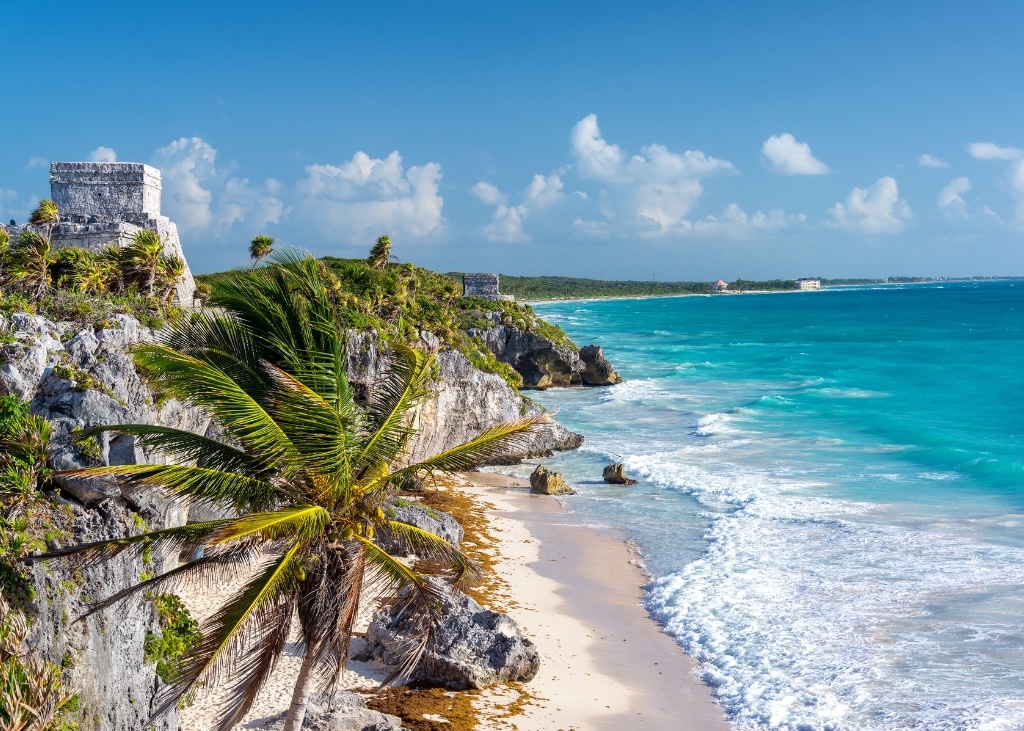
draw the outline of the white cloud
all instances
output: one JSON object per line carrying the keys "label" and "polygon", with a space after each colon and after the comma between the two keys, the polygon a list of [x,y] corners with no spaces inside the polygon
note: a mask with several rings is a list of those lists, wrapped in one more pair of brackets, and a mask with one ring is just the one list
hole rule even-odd
{"label": "white cloud", "polygon": [[972,189],[968,177],[959,177],[954,179],[941,189],[937,199],[937,203],[940,208],[950,213],[962,216],[967,216],[966,205],[962,195]]}
{"label": "white cloud", "polygon": [[577,217],[573,222],[573,227],[574,233],[577,237],[586,238],[608,238],[611,233],[608,221],[591,220],[587,220]]}
{"label": "white cloud", "polygon": [[32,170],[42,168],[48,168],[50,163],[48,159],[44,157],[32,156],[26,164],[26,170]]}
{"label": "white cloud", "polygon": [[523,198],[537,208],[543,208],[560,201],[565,195],[561,192],[565,185],[557,173],[546,176],[536,174],[526,190]]}
{"label": "white cloud", "polygon": [[976,142],[970,144],[968,148],[969,152],[974,158],[984,160],[1013,160],[1024,156],[1024,151],[1013,147],[1002,147],[990,142]]}
{"label": "white cloud", "polygon": [[828,167],[822,162],[813,156],[810,146],[806,143],[797,141],[792,134],[783,133],[769,138],[762,144],[762,152],[769,162],[775,172],[785,175],[819,175],[828,173]]}
{"label": "white cloud", "polygon": [[490,241],[511,243],[529,241],[531,237],[524,230],[524,220],[534,211],[538,211],[559,202],[565,197],[562,191],[564,184],[557,173],[546,176],[536,173],[523,193],[520,204],[513,206],[508,205],[508,197],[492,184],[482,181],[475,184],[471,189],[475,196],[486,204],[495,206],[491,222],[482,229],[482,233]]}
{"label": "white cloud", "polygon": [[791,226],[805,223],[807,219],[806,214],[788,214],[780,209],[773,209],[766,213],[759,210],[752,215],[748,214],[737,203],[729,203],[721,217],[709,216],[693,223],[694,233],[709,235],[724,235],[737,239],[744,239],[756,234],[787,228]]}
{"label": "white cloud", "polygon": [[487,182],[481,181],[472,186],[471,191],[484,203],[490,205],[501,205],[507,202],[507,198],[496,186]]}
{"label": "white cloud", "polygon": [[926,153],[920,156],[918,161],[920,166],[931,168],[945,168],[949,167],[949,163],[936,156]]}
{"label": "white cloud", "polygon": [[16,191],[4,189],[0,188],[0,224],[7,225],[12,218],[15,220],[24,220],[28,212],[28,207],[22,204],[19,196]]}
{"label": "white cloud", "polygon": [[416,237],[424,237],[439,232],[446,222],[442,214],[444,199],[438,194],[442,167],[434,161],[405,170],[400,152],[394,151],[382,159],[370,157],[360,150],[350,160],[338,165],[311,164],[305,168],[307,176],[296,184],[297,202],[305,217],[317,224],[326,235],[346,234],[351,241],[370,240],[375,236],[385,233]]}
{"label": "white cloud", "polygon": [[570,138],[576,173],[584,180],[594,180],[604,184],[601,195],[606,218],[616,220],[631,233],[649,236],[659,236],[675,231],[687,231],[692,224],[686,218],[703,193],[701,178],[711,175],[736,172],[734,166],[729,162],[709,156],[698,150],[688,150],[680,154],[671,151],[663,145],[653,144],[641,148],[641,154],[628,157],[619,146],[603,139],[595,114],[590,114],[579,121],[573,128]]}
{"label": "white cloud", "polygon": [[115,150],[111,148],[103,146],[100,146],[92,151],[87,158],[88,162],[111,163],[116,162],[117,158]]}
{"label": "white cloud", "polygon": [[874,185],[867,189],[855,187],[848,196],[845,204],[837,203],[828,210],[832,219],[831,224],[838,227],[870,233],[893,233],[902,230],[906,221],[912,217],[912,212],[906,201],[900,198],[896,180],[888,175],[879,179]]}
{"label": "white cloud", "polygon": [[182,138],[156,150],[151,163],[161,170],[163,191],[161,212],[173,220],[182,232],[204,232],[218,237],[226,235],[235,224],[244,224],[246,237],[268,223],[278,223],[287,212],[281,197],[281,184],[271,178],[261,185],[252,185],[248,179],[231,176],[228,172],[219,171],[216,164],[217,152],[210,144],[198,137]]}

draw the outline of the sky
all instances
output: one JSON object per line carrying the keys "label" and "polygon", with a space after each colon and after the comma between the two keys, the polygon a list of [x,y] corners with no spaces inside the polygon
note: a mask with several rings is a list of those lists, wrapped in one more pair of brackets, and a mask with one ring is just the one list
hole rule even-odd
{"label": "sky", "polygon": [[749,278],[1024,275],[1024,43],[1024,2],[601,2],[199,3],[75,3],[53,0],[44,14],[24,1],[4,9],[3,114],[0,118],[0,221],[23,221],[38,199],[49,196],[48,163],[81,160],[145,162],[163,171],[163,213],[176,222],[192,270],[208,273],[247,263],[247,241],[260,232],[319,255],[364,256],[378,235],[389,233],[396,258],[443,271],[487,271],[669,281]]}

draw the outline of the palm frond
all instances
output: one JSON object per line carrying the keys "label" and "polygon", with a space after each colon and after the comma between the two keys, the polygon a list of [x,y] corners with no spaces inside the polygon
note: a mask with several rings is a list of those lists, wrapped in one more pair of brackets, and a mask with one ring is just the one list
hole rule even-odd
{"label": "palm frond", "polygon": [[169,550],[196,547],[204,543],[211,534],[230,521],[226,520],[216,520],[163,529],[126,537],[82,544],[57,549],[33,556],[25,557],[29,561],[46,561],[58,558],[73,557],[88,565],[104,562],[127,551],[139,554],[148,546],[157,547],[165,547]]}
{"label": "palm frond", "polygon": [[442,562],[455,572],[455,583],[469,582],[479,579],[482,574],[482,567],[470,559],[455,546],[439,536],[431,532],[410,524],[388,520],[385,525],[386,531],[396,538],[416,556],[429,560]]}
{"label": "palm frond", "polygon": [[[244,659],[255,639],[258,647],[262,628],[273,628],[278,625],[272,620],[280,616],[281,604],[293,601],[299,573],[295,568],[306,548],[305,543],[296,543],[281,555],[265,563],[263,567],[237,594],[230,599],[210,618],[199,627],[203,639],[181,659],[181,670],[176,682],[168,686],[158,695],[150,721],[160,717],[176,703],[188,690],[202,685],[206,687],[216,686],[232,675],[240,660]],[[225,731],[231,727],[224,724],[226,715],[233,715],[230,708],[226,713],[221,710],[218,728]]]}
{"label": "palm frond", "polygon": [[223,522],[207,541],[212,546],[241,540],[252,537],[258,537],[264,541],[273,541],[285,538],[299,546],[322,537],[330,523],[330,513],[319,505],[300,505],[271,512],[254,513]]}
{"label": "palm frond", "polygon": [[190,503],[197,503],[220,507],[229,507],[243,511],[265,511],[271,509],[280,500],[295,497],[273,482],[232,472],[184,465],[137,464],[133,465],[101,466],[58,472],[57,476],[76,478],[113,477],[121,483],[134,487],[158,487],[185,499]]}
{"label": "palm frond", "polygon": [[367,413],[367,429],[371,432],[354,463],[364,480],[373,480],[386,472],[392,462],[402,453],[413,431],[408,425],[409,412],[428,394],[427,383],[431,375],[433,356],[403,345],[393,345],[388,376],[375,388]]}

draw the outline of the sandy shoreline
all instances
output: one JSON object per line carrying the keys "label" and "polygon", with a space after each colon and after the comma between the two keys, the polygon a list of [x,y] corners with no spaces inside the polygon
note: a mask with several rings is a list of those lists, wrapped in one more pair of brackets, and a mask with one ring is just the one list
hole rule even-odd
{"label": "sandy shoreline", "polygon": [[[647,581],[636,556],[624,541],[584,527],[567,524],[565,510],[555,498],[531,493],[523,480],[492,473],[468,473],[446,488],[467,493],[487,507],[488,537],[485,549],[502,589],[488,595],[493,608],[509,613],[536,645],[542,661],[538,676],[522,686],[525,697],[515,687],[503,686],[480,692],[472,700],[480,715],[479,731],[596,731],[636,729],[655,731],[729,731],[722,709],[713,702],[710,689],[694,675],[695,663],[663,632],[641,606],[642,587]],[[235,729],[260,729],[287,708],[301,659],[296,651],[297,625],[288,647],[250,713]],[[196,619],[208,617],[238,585],[225,585],[218,591],[196,589],[181,594]],[[342,688],[374,688],[387,673],[377,664],[350,661],[341,682]],[[196,731],[209,725],[212,707],[223,694],[214,692],[181,712],[181,731]],[[374,607],[364,606],[356,629],[364,629]]]}
{"label": "sandy shoreline", "polygon": [[474,473],[466,476],[479,487],[471,488],[496,508],[490,512],[493,531],[499,539],[494,568],[510,585],[517,604],[507,609],[537,646],[541,656],[541,672],[525,687],[536,698],[521,714],[507,720],[521,731],[644,729],[671,731],[725,731],[730,728],[720,707],[713,702],[710,689],[693,674],[696,664],[663,632],[640,605],[643,585],[648,581],[638,565],[637,557],[625,542],[590,529],[566,524],[564,508],[553,498],[530,493],[522,481],[496,474]]}

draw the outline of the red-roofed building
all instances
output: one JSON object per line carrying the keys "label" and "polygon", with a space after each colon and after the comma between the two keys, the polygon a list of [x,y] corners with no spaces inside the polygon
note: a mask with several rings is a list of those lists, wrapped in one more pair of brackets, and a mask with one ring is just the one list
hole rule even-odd
{"label": "red-roofed building", "polygon": [[715,292],[723,292],[727,291],[728,287],[728,283],[720,279],[713,284]]}

